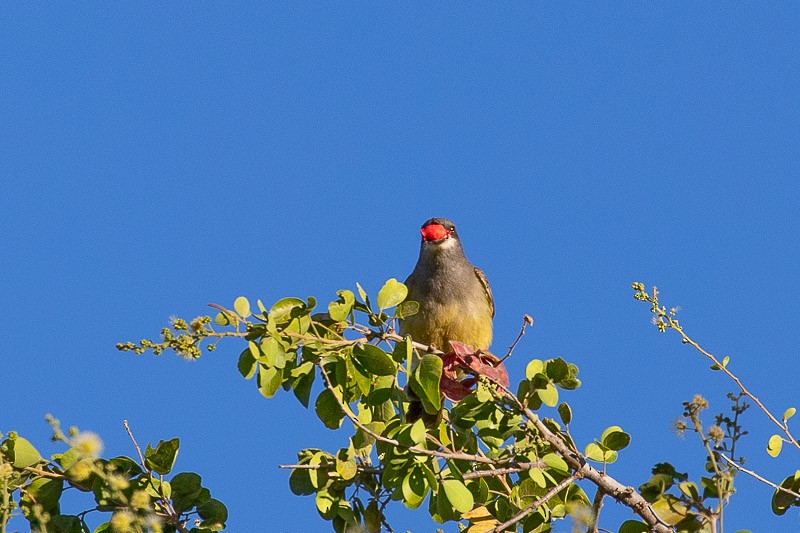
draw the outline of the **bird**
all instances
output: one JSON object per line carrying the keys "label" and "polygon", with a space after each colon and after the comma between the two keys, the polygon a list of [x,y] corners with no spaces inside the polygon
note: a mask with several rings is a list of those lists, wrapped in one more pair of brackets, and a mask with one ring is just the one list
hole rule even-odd
{"label": "bird", "polygon": [[[420,230],[422,236],[418,260],[412,272],[405,281],[408,292],[407,300],[416,301],[419,305],[418,312],[401,320],[399,325],[401,335],[410,335],[414,341],[433,346],[447,352],[453,350],[450,341],[458,341],[477,350],[488,350],[492,340],[495,309],[492,292],[488,280],[481,269],[472,265],[465,255],[455,224],[447,218],[431,218],[424,223]],[[422,404],[411,389],[406,387],[411,401],[406,417],[408,423],[422,417],[428,427],[436,422],[442,415],[423,412]]]}

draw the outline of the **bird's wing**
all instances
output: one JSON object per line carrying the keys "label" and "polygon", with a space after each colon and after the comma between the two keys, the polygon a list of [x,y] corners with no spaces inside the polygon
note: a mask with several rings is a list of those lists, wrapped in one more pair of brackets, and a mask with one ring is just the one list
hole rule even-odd
{"label": "bird's wing", "polygon": [[491,289],[488,281],[484,273],[480,268],[474,267],[474,271],[478,279],[483,287],[490,307],[492,319],[495,314],[495,309],[493,297]]}

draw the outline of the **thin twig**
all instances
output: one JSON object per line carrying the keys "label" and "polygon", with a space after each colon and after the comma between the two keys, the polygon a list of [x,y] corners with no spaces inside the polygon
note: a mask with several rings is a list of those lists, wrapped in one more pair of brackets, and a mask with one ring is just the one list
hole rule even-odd
{"label": "thin twig", "polygon": [[61,474],[60,474],[39,469],[30,466],[23,469],[30,472],[31,472],[42,477],[53,478],[57,479],[65,477]]}
{"label": "thin twig", "polygon": [[796,498],[800,499],[800,494],[791,490],[785,488],[763,477],[751,470],[745,468],[724,454],[720,453],[719,455],[734,468],[747,474],[759,481],[772,487],[779,491],[790,495]]}
{"label": "thin twig", "polygon": [[[681,336],[683,342],[690,345],[707,358],[713,362],[715,366],[735,382],[742,392],[754,402],[775,425],[779,427],[784,434],[788,437],[788,441],[800,450],[800,442],[794,438],[788,428],[788,424],[780,422],[758,398],[748,390],[738,377],[734,374],[720,361],[712,354],[704,349],[684,332],[682,326],[672,316],[659,310],[659,316],[665,318],[670,328],[676,330]],[[654,294],[653,299],[657,295],[657,291],[654,287]]]}
{"label": "thin twig", "polygon": [[142,466],[148,473],[150,470],[145,464],[145,460],[138,444],[132,433],[127,420],[123,420],[123,424],[136,450]]}
{"label": "thin twig", "polygon": [[533,468],[543,468],[547,466],[542,460],[537,462],[523,463],[518,463],[513,466],[494,469],[469,472],[462,476],[464,480],[486,477],[491,477],[520,472],[532,469]]}
{"label": "thin twig", "polygon": [[[278,465],[278,469],[307,470],[320,470],[328,468],[335,471],[335,465],[331,464],[318,464],[314,465],[308,464],[294,464],[290,465]],[[367,474],[383,474],[383,469],[358,465],[358,470]]]}
{"label": "thin twig", "polygon": [[519,333],[516,338],[512,344],[509,348],[507,354],[502,358],[498,362],[495,366],[499,365],[501,363],[511,356],[516,346],[524,335],[526,330],[527,325],[533,326],[535,320],[529,314],[525,314],[523,318],[523,323]]}
{"label": "thin twig", "polygon": [[388,533],[394,533],[394,531],[389,524],[386,518],[384,511],[387,505],[391,499],[388,496],[385,501],[383,501],[379,510],[379,516],[381,523]]}
{"label": "thin twig", "polygon": [[[176,526],[177,530],[182,533],[189,533],[185,526],[180,520],[180,515],[175,510],[168,497],[166,497],[162,491],[163,484],[160,484],[157,490],[160,495],[160,502],[166,512],[165,511],[166,516],[173,525]],[[146,463],[140,448],[130,428],[127,420],[123,420],[123,424],[137,452],[141,465],[145,471],[149,474],[151,478],[153,474],[151,469],[147,467]]]}
{"label": "thin twig", "polygon": [[577,471],[570,476],[566,478],[552,488],[544,495],[528,506],[524,508],[513,517],[507,521],[495,527],[492,531],[496,533],[500,533],[504,531],[509,527],[517,523],[523,519],[529,514],[533,512],[546,502],[556,494],[579,478],[583,476]]}

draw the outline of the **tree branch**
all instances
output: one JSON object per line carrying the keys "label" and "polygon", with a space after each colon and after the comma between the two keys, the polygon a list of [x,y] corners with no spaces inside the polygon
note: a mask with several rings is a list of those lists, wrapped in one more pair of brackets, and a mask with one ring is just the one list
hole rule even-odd
{"label": "tree branch", "polygon": [[516,463],[515,466],[506,467],[489,470],[483,470],[470,472],[463,475],[463,479],[466,480],[484,477],[491,477],[520,472],[534,468],[544,468],[548,465],[542,461],[537,462],[523,463]]}
{"label": "tree branch", "polygon": [[740,465],[730,458],[719,452],[720,457],[721,457],[732,466],[738,470],[743,472],[749,475],[755,479],[774,488],[779,491],[790,495],[796,498],[800,499],[800,495],[798,493],[780,486],[769,480],[761,476],[755,472],[747,469]]}
{"label": "tree branch", "polygon": [[647,501],[630,486],[625,486],[612,477],[597,470],[586,462],[586,458],[581,454],[573,450],[558,436],[549,430],[537,415],[521,403],[515,395],[505,387],[495,381],[492,382],[510,399],[535,426],[541,435],[577,474],[595,484],[598,488],[616,500],[632,509],[635,513],[641,517],[654,533],[673,533],[673,529],[660,519]]}
{"label": "tree branch", "polygon": [[517,523],[533,512],[546,502],[556,494],[582,476],[577,470],[570,476],[566,478],[553,487],[544,495],[528,506],[524,508],[513,517],[507,521],[495,527],[492,531],[495,533],[501,533],[511,526]]}
{"label": "tree branch", "polygon": [[339,406],[354,425],[375,439],[397,447],[401,447],[407,449],[412,452],[446,459],[463,460],[487,464],[497,464],[497,461],[487,457],[457,452],[443,452],[436,450],[430,450],[416,446],[409,446],[401,444],[399,441],[381,435],[373,431],[360,422],[357,417],[350,408],[337,394],[334,388],[327,372],[319,361],[316,363],[324,377],[326,388],[330,390]]}
{"label": "tree branch", "polygon": [[593,507],[592,505],[593,514],[591,523],[588,528],[587,533],[598,533],[598,528],[600,511],[603,506],[603,499],[605,495],[604,491],[598,487],[593,501]]}

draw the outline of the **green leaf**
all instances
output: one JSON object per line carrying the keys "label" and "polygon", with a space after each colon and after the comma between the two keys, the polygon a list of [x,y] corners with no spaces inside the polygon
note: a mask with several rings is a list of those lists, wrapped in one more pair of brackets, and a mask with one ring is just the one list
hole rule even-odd
{"label": "green leaf", "polygon": [[562,402],[558,407],[558,412],[560,416],[562,421],[565,425],[569,425],[572,419],[572,412],[570,406],[566,402]]}
{"label": "green leaf", "polygon": [[679,490],[685,495],[690,498],[696,500],[700,500],[700,495],[699,490],[697,486],[694,482],[687,481],[679,484],[678,485]]}
{"label": "green leaf", "polygon": [[419,303],[415,301],[405,301],[398,305],[395,311],[394,316],[399,319],[404,319],[414,315],[419,312]]}
{"label": "green leaf", "polygon": [[570,469],[565,460],[559,456],[553,453],[549,453],[544,455],[541,459],[549,468],[561,474],[569,474]]}
{"label": "green leaf", "polygon": [[412,374],[410,382],[412,390],[420,399],[426,412],[434,414],[441,410],[442,404],[442,399],[440,391],[440,383],[443,366],[442,360],[439,356],[431,354],[426,354],[422,358],[419,364]]}
{"label": "green leaf", "polygon": [[291,374],[295,379],[292,385],[295,395],[304,407],[308,407],[310,398],[311,389],[316,376],[315,367],[314,363],[307,361],[301,364],[297,367],[291,370]]}
{"label": "green leaf", "polygon": [[553,384],[548,382],[545,387],[536,391],[539,397],[546,406],[552,407],[556,406],[558,402],[558,390]]}
{"label": "green leaf", "polygon": [[568,364],[561,357],[547,361],[545,372],[548,377],[554,382],[558,382],[564,378],[567,377],[569,369]]}
{"label": "green leaf", "polygon": [[428,492],[429,488],[426,476],[420,467],[413,467],[404,478],[401,487],[405,505],[411,509],[415,509],[420,506]]}
{"label": "green leaf", "polygon": [[186,512],[202,502],[197,501],[201,494],[203,489],[200,476],[195,473],[179,473],[173,477],[170,483],[172,490],[172,494],[173,506],[178,513]]}
{"label": "green leaf", "polygon": [[11,437],[4,442],[8,450],[7,457],[14,468],[21,469],[32,466],[42,460],[42,457],[36,448],[27,440],[17,435]]}
{"label": "green leaf", "polygon": [[334,394],[331,390],[327,388],[321,392],[316,401],[315,408],[317,415],[327,428],[337,430],[341,425],[345,415]]}
{"label": "green leaf", "polygon": [[337,454],[336,461],[336,470],[343,480],[348,481],[354,478],[357,473],[357,463],[353,457],[347,457],[347,453],[343,454],[340,452],[347,452],[347,449],[343,449]]}
{"label": "green leaf", "polygon": [[426,436],[426,428],[424,422],[422,418],[420,418],[411,426],[410,435],[411,441],[417,444],[421,444],[425,440]]}
{"label": "green leaf", "polygon": [[49,512],[57,508],[63,488],[63,481],[60,479],[44,478],[35,479],[30,485],[28,485],[22,498],[22,505],[25,507],[38,503],[42,507],[45,512]]}
{"label": "green leaf", "polygon": [[259,391],[264,397],[269,398],[273,397],[282,384],[283,370],[279,368],[268,366],[262,363],[259,364],[260,369],[257,380],[258,387]]}
{"label": "green leaf", "polygon": [[623,449],[629,445],[631,439],[630,435],[626,433],[618,426],[611,426],[604,431],[600,439],[603,446],[609,450],[618,451]]}
{"label": "green leaf", "polygon": [[365,290],[362,287],[357,281],[356,283],[357,290],[358,292],[360,297],[363,302],[368,304],[368,297]]}
{"label": "green leaf", "polygon": [[228,511],[225,505],[217,499],[210,499],[196,508],[198,513],[198,514],[204,521],[201,527],[209,524],[223,524],[227,521],[228,515]]}
{"label": "green leaf", "polygon": [[541,360],[535,359],[530,361],[526,367],[525,373],[528,380],[532,380],[536,374],[543,373],[544,369],[544,364]]}
{"label": "green leaf", "polygon": [[406,297],[408,293],[408,289],[403,283],[399,282],[394,278],[390,278],[380,290],[377,297],[377,304],[380,310],[391,308],[401,303]]}
{"label": "green leaf", "polygon": [[222,326],[226,326],[231,325],[235,323],[234,319],[228,313],[222,312],[218,312],[214,320],[217,325]]}
{"label": "green leaf", "polygon": [[316,490],[310,479],[309,472],[311,471],[304,469],[293,469],[289,477],[289,484],[291,492],[296,495],[308,495],[313,494]]}
{"label": "green leaf", "polygon": [[337,508],[336,504],[339,499],[324,489],[317,492],[315,500],[318,511],[323,518],[330,520],[335,516]]}
{"label": "green leaf", "polygon": [[539,468],[533,467],[528,472],[530,479],[534,481],[538,486],[544,488],[546,485],[546,480],[544,476],[543,471]]}
{"label": "green leaf", "polygon": [[795,407],[791,407],[787,409],[786,410],[783,415],[783,421],[785,422],[795,415],[796,411]]}
{"label": "green leaf", "polygon": [[514,490],[518,500],[514,502],[514,504],[521,507],[525,507],[531,504],[544,494],[542,487],[531,478],[524,478]]}
{"label": "green leaf", "polygon": [[339,299],[338,301],[329,303],[328,310],[331,319],[338,322],[346,320],[347,317],[351,311],[355,302],[355,297],[353,292],[349,290],[342,290],[337,292]]}
{"label": "green leaf", "polygon": [[47,531],[53,531],[56,533],[83,533],[84,531],[79,517],[74,515],[56,515],[51,517],[51,518],[47,525],[48,525]]}
{"label": "green leaf", "polygon": [[257,368],[257,362],[252,353],[251,349],[249,348],[242,351],[238,361],[238,369],[241,375],[246,379],[251,379],[255,375]]}
{"label": "green leaf", "polygon": [[160,440],[156,448],[152,448],[148,443],[145,453],[145,465],[150,469],[161,475],[166,475],[172,470],[179,450],[179,438],[174,438],[167,441]]}
{"label": "green leaf", "polygon": [[669,494],[664,496],[651,505],[653,509],[663,521],[672,526],[677,524],[687,517],[689,510],[676,498]]}
{"label": "green leaf", "polygon": [[357,362],[365,369],[374,375],[379,376],[385,376],[394,375],[398,369],[396,363],[392,360],[391,356],[375,345],[369,344],[364,345],[358,345],[353,348],[353,355]]}
{"label": "green leaf", "polygon": [[260,344],[260,352],[264,356],[259,360],[269,366],[279,368],[285,368],[286,364],[287,356],[284,346],[279,340],[273,337],[265,337]]}
{"label": "green leaf", "polygon": [[393,360],[399,364],[405,363],[411,360],[412,353],[413,349],[411,342],[410,337],[406,336],[404,340],[396,343],[392,355]]}
{"label": "green leaf", "polygon": [[234,305],[234,309],[239,316],[246,318],[251,314],[250,304],[247,298],[243,296],[241,296],[235,299]]}
{"label": "green leaf", "polygon": [[645,523],[633,520],[627,520],[619,527],[618,533],[646,533],[649,531],[649,527]]}
{"label": "green leaf", "polygon": [[287,322],[292,318],[292,312],[296,309],[303,309],[307,306],[304,301],[298,298],[288,297],[280,300],[273,305],[269,312],[269,318],[277,323],[282,323]]}
{"label": "green leaf", "polygon": [[772,457],[776,457],[780,454],[783,444],[783,440],[780,435],[776,434],[769,438],[767,449],[767,453]]}
{"label": "green leaf", "polygon": [[474,507],[474,500],[472,494],[461,481],[454,479],[447,479],[442,482],[442,488],[448,500],[455,510],[461,513],[469,512]]}
{"label": "green leaf", "polygon": [[596,443],[589,443],[585,449],[584,455],[589,459],[598,462],[609,464],[615,462],[618,456],[617,451],[608,450],[604,450],[601,446]]}

